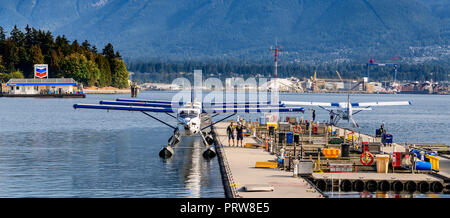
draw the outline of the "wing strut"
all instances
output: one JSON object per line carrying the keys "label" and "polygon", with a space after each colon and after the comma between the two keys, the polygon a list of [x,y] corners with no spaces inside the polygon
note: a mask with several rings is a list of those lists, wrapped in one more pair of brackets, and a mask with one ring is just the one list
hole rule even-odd
{"label": "wing strut", "polygon": [[327,109],[322,106],[318,106],[321,108],[329,112],[331,112],[331,111]]}
{"label": "wing strut", "polygon": [[203,130],[212,126],[218,123],[223,121],[224,120],[229,118],[237,114],[235,113],[232,114],[224,118],[209,125],[201,129],[203,132]]}
{"label": "wing strut", "polygon": [[178,118],[176,117],[171,114],[166,112],[166,114],[176,119]]}
{"label": "wing strut", "polygon": [[153,116],[144,111],[141,111],[141,112],[150,117],[168,126],[173,129],[177,129],[178,128],[174,127],[171,125]]}
{"label": "wing strut", "polygon": [[[351,115],[354,115],[364,110],[360,110],[355,112]],[[365,108],[370,108],[372,106],[369,106]]]}

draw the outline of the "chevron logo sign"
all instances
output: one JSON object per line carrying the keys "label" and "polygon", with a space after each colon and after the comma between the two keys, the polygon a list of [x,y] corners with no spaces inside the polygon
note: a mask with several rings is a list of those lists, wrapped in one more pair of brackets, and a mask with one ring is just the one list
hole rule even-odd
{"label": "chevron logo sign", "polygon": [[47,77],[48,79],[48,65],[46,64],[37,64],[35,65],[34,66],[34,74],[36,78],[42,78]]}

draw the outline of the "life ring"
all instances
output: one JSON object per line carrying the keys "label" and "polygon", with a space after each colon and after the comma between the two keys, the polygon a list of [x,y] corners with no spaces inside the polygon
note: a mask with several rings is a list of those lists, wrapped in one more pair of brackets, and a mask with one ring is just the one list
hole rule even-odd
{"label": "life ring", "polygon": [[[361,157],[360,155],[360,160],[363,165],[366,166],[370,165],[374,162],[374,158],[373,154],[370,154],[372,153],[365,151],[367,152],[362,153]],[[369,159],[364,157],[369,156],[370,160],[371,161],[367,160]]]}

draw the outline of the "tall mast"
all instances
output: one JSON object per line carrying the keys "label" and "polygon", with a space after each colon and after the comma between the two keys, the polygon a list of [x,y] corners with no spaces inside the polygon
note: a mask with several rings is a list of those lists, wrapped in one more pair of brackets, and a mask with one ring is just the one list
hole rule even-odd
{"label": "tall mast", "polygon": [[275,81],[277,78],[277,69],[278,65],[277,63],[278,51],[282,51],[282,48],[284,48],[280,46],[279,48],[276,41],[276,43],[275,48],[271,47],[271,50],[274,51],[275,51],[275,62],[274,75]]}
{"label": "tall mast", "polygon": [[284,47],[278,47],[277,42],[276,40],[275,48],[271,47],[270,49],[273,51],[275,51],[275,58],[274,73],[274,77],[275,79],[273,84],[274,86],[272,91],[274,92],[271,94],[273,97],[273,103],[278,104],[279,101],[278,96],[278,91],[277,78],[277,74],[278,62],[277,64],[278,51],[282,51],[282,48]]}

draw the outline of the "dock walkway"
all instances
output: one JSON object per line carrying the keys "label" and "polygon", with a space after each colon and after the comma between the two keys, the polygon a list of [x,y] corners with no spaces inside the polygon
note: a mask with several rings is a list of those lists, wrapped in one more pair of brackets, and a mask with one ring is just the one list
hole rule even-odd
{"label": "dock walkway", "polygon": [[[232,189],[233,197],[256,198],[313,198],[328,197],[323,193],[332,187],[334,189],[336,185],[346,191],[353,190],[375,190],[388,191],[392,188],[393,191],[399,191],[406,190],[411,192],[418,191],[423,192],[448,193],[449,181],[448,171],[450,160],[443,160],[440,173],[406,173],[402,172],[390,173],[385,174],[373,172],[373,166],[356,173],[314,173],[307,178],[303,177],[294,177],[292,169],[287,171],[276,168],[255,168],[257,162],[277,162],[277,156],[272,154],[277,153],[277,145],[274,149],[276,151],[272,153],[266,152],[264,148],[249,148],[233,146],[228,144],[228,137],[226,131],[229,122],[224,121],[215,125],[215,134],[216,144],[221,152],[220,156],[223,156],[220,162],[226,165],[226,172],[222,174],[228,177],[228,181],[224,182],[225,186]],[[324,136],[316,135],[308,141],[303,146],[309,146],[308,149],[326,146],[325,140]],[[391,145],[381,146],[380,149],[382,153],[388,154],[392,152],[405,152],[407,148],[398,143],[392,143]],[[352,163],[360,168],[365,168],[358,165],[360,161],[359,154],[357,158],[343,159],[323,159],[322,162],[343,163]],[[380,138],[364,134],[354,133],[356,137],[359,141],[354,143],[368,142],[379,142]],[[246,136],[243,141],[243,145],[248,144],[261,144],[260,139],[252,136]],[[332,127],[337,132],[336,136],[346,138],[350,131],[339,127]],[[269,189],[273,188],[273,191],[266,191],[250,192],[246,191],[246,186],[262,188],[263,189]],[[285,146],[286,152],[292,153],[292,146]],[[353,143],[351,140],[346,143]]]}
{"label": "dock walkway", "polygon": [[[235,185],[236,189],[236,193],[239,197],[248,198],[318,198],[323,197],[320,193],[303,178],[294,178],[292,172],[283,171],[278,169],[255,168],[255,162],[261,162],[276,161],[276,156],[270,154],[263,149],[259,148],[248,148],[228,146],[228,139],[226,131],[226,127],[230,124],[226,122],[215,124],[218,141],[222,144],[224,152],[226,156],[226,160],[231,172],[235,184],[230,184],[231,186]],[[268,185],[274,188],[272,192],[246,192],[244,187],[247,185]],[[243,144],[250,143],[257,143],[256,137],[244,137]]]}

